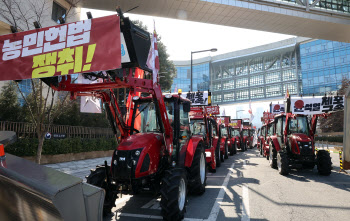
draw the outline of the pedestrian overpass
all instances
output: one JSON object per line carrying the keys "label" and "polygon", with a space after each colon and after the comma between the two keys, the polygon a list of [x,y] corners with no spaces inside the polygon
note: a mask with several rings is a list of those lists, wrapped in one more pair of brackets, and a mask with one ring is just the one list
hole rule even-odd
{"label": "pedestrian overpass", "polygon": [[114,1],[108,0],[86,0],[79,3],[80,7],[103,10],[114,11],[117,5],[125,11],[133,8],[132,13],[144,15],[148,15],[206,23],[235,27],[279,33],[298,36],[346,42],[350,42],[350,2],[346,0],[118,0]]}

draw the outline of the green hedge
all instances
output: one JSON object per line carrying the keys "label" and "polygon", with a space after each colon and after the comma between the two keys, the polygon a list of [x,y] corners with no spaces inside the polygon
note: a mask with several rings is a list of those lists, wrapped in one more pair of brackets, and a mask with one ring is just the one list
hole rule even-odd
{"label": "green hedge", "polygon": [[[113,150],[117,147],[117,143],[115,138],[110,138],[106,139],[102,138],[98,139],[69,138],[68,138],[64,139],[59,139],[45,140],[42,153],[44,155],[51,155],[60,154],[75,153],[95,151],[109,150]],[[14,143],[5,147],[5,152],[18,156],[35,156],[37,151],[38,143],[38,138],[25,138],[21,139]]]}
{"label": "green hedge", "polygon": [[317,141],[321,141],[324,140],[322,141],[335,142],[342,143],[343,141],[343,136],[319,136],[315,137],[316,142]]}

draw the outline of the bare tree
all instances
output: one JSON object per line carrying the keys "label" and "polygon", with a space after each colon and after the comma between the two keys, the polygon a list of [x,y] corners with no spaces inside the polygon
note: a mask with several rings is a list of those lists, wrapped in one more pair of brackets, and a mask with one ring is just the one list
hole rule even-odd
{"label": "bare tree", "polygon": [[[36,128],[36,133],[39,140],[36,160],[40,165],[41,156],[45,135],[48,131],[54,119],[59,116],[66,105],[68,105],[68,93],[65,93],[57,99],[57,91],[47,86],[40,80],[35,80],[31,79],[31,92],[29,97],[25,95],[19,86],[18,82],[16,82],[18,89],[28,108],[30,114],[31,120],[34,124]],[[52,0],[0,0],[0,17],[4,19],[8,24],[14,27],[19,31],[25,31],[36,28],[32,25],[35,21],[41,24],[44,19],[49,17],[51,14],[49,10]],[[74,12],[73,8],[82,0],[65,0],[70,6],[67,10],[65,17],[69,18]]]}

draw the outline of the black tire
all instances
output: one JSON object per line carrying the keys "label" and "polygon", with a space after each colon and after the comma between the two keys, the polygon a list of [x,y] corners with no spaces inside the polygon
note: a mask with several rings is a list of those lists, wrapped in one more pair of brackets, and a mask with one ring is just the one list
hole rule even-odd
{"label": "black tire", "polygon": [[233,156],[235,153],[234,148],[235,150],[235,144],[234,146],[231,142],[230,149],[229,153],[230,151],[230,156]]}
{"label": "black tire", "polygon": [[220,161],[223,162],[224,162],[224,154],[223,151],[222,153],[220,149]]}
{"label": "black tire", "polygon": [[320,175],[329,176],[331,173],[332,167],[332,163],[330,155],[328,151],[324,150],[320,150],[317,152],[316,159],[316,163],[318,171],[318,172]]}
{"label": "black tire", "polygon": [[225,150],[224,157],[226,159],[228,159],[228,145],[226,142],[225,146]]}
{"label": "black tire", "polygon": [[233,149],[233,154],[237,154],[237,144],[235,142]]}
{"label": "black tire", "polygon": [[[87,183],[104,189],[105,191],[105,196],[103,210],[103,215],[105,216],[111,213],[112,208],[116,206],[115,202],[118,197],[117,196],[117,190],[113,191],[108,190],[107,185],[107,180],[106,175],[105,168],[104,164],[96,167],[96,169],[92,169],[89,176],[86,177],[87,181]],[[108,166],[107,170],[110,171]]]}
{"label": "black tire", "polygon": [[263,145],[261,141],[260,143],[260,156],[264,157],[263,156]]}
{"label": "black tire", "polygon": [[241,142],[241,151],[244,152],[245,152],[245,144],[244,143],[242,144]]}
{"label": "black tire", "polygon": [[[161,212],[164,220],[172,221],[176,221],[180,220],[184,218],[184,214],[186,210],[187,198],[187,185],[186,170],[182,169],[171,169],[166,171],[162,180],[161,193],[161,200],[160,204],[161,208]],[[179,203],[180,187],[183,180],[186,190],[184,204],[182,208],[180,208]]]}
{"label": "black tire", "polygon": [[286,153],[285,153],[281,151],[280,150],[277,154],[277,166],[278,170],[281,175],[288,175],[289,173],[289,159]]}
{"label": "black tire", "polygon": [[277,167],[277,152],[270,143],[269,152],[269,156],[268,160],[269,160],[270,167],[276,169]]}
{"label": "black tire", "polygon": [[219,145],[218,145],[215,151],[215,153],[216,157],[215,155],[216,161],[216,167],[220,167],[221,165],[221,161],[220,157],[221,153],[220,155],[220,149]]}
{"label": "black tire", "polygon": [[[206,184],[207,174],[206,160],[204,148],[201,147],[201,145],[198,145],[193,159],[191,167],[189,169],[189,177],[188,186],[189,192],[193,194],[200,195],[204,193]],[[201,170],[205,171],[204,172],[204,177],[202,180],[201,174]],[[203,161],[201,166],[201,157],[203,157],[202,159]]]}

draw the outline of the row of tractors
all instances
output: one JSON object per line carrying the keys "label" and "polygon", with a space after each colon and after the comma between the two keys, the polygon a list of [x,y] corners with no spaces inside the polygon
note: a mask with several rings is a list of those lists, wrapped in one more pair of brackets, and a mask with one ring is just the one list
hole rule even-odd
{"label": "row of tractors", "polygon": [[315,114],[311,116],[298,114],[292,114],[289,110],[288,106],[290,106],[290,97],[287,100],[287,109],[286,113],[281,113],[276,115],[271,119],[266,119],[265,123],[260,129],[258,133],[258,141],[257,145],[260,155],[267,159],[271,168],[278,169],[278,172],[282,175],[288,175],[291,169],[313,169],[316,165],[319,175],[331,175],[332,165],[330,154],[327,150],[317,150],[315,147],[315,135],[318,116],[326,117],[326,114],[320,115]]}
{"label": "row of tractors", "polygon": [[221,163],[228,159],[229,155],[232,156],[237,153],[237,150],[245,151],[249,148],[253,148],[253,136],[254,132],[249,122],[245,122],[241,119],[233,119],[229,116],[218,116],[220,107],[216,106],[217,112],[208,111],[214,108],[210,106],[192,106],[190,114],[190,121],[191,131],[193,136],[202,138],[204,142],[206,155],[206,161],[210,172],[216,172],[216,168],[220,167]]}

